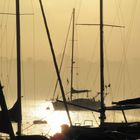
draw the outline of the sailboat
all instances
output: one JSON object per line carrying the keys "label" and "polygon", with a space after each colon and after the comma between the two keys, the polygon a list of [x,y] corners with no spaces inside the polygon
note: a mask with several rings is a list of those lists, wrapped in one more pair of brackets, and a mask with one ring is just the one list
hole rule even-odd
{"label": "sailboat", "polygon": [[[26,135],[22,134],[22,114],[21,93],[21,71],[20,48],[21,44],[20,46],[20,0],[15,0],[16,8],[16,37],[17,55],[17,100],[13,107],[12,108],[8,110],[7,107],[3,92],[3,88],[0,82],[0,104],[1,108],[0,115],[0,132],[9,134],[10,140],[47,140],[49,139],[45,136],[41,135]],[[16,136],[14,133],[11,121],[17,122],[17,128]]]}
{"label": "sailboat", "polygon": [[10,140],[35,140],[33,139],[38,140],[48,140],[48,138],[44,136],[40,135],[17,135],[17,137],[14,133],[14,132],[12,125],[13,120],[14,122],[18,122],[17,113],[20,111],[18,110],[17,109],[18,106],[17,101],[12,108],[8,110],[4,95],[3,90],[3,88],[0,82],[0,104],[1,108],[0,115],[0,132],[4,133],[9,134]]}
{"label": "sailboat", "polygon": [[[92,91],[91,90],[85,89],[78,89],[74,88],[74,83],[73,85],[74,79],[73,81],[74,77],[74,63],[75,65],[74,56],[74,45],[75,39],[74,41],[75,37],[75,9],[73,9],[72,15],[73,19],[72,32],[72,41],[71,58],[71,62],[70,79],[70,87],[69,96],[67,100],[67,102],[69,110],[77,111],[80,110],[80,111],[83,110],[83,111],[88,108],[88,109],[92,110],[96,110],[100,109],[101,104],[100,100],[97,100],[93,97],[94,98],[90,97],[89,99],[88,94],[88,93]],[[57,99],[53,99],[52,103],[54,110],[65,110],[65,108],[62,100],[58,99],[60,98],[58,96]],[[82,94],[87,94],[86,97],[82,98],[84,97],[79,97],[75,98],[72,96],[80,95]]]}
{"label": "sailboat", "polygon": [[[140,109],[140,99],[138,98],[124,100],[112,103],[115,104],[115,105],[107,107],[105,104],[104,99],[104,54],[103,27],[104,27],[103,20],[103,0],[100,0],[100,25],[99,23],[100,29],[100,89],[101,109],[98,110],[98,111],[100,115],[100,123],[99,127],[95,127],[91,128],[92,127],[77,126],[73,126],[71,125],[67,131],[66,130],[65,135],[71,140],[73,139],[78,140],[86,140],[84,139],[93,140],[105,140],[103,139],[112,140],[116,139],[123,140],[136,140],[140,139],[140,122],[127,122],[127,120],[124,111],[127,110]],[[114,110],[113,111],[117,110],[118,111],[119,110],[123,112],[125,122],[113,123],[115,122],[105,122],[107,116],[106,116],[105,112],[110,110]],[[67,104],[69,103],[65,102],[63,102]]]}

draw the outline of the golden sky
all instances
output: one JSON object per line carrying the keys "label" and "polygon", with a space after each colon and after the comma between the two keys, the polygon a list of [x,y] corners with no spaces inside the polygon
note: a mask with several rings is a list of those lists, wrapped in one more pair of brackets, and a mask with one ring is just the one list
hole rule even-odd
{"label": "golden sky", "polygon": [[[123,29],[107,27],[104,28],[105,47],[106,57],[112,60],[119,60],[124,55],[124,51],[128,59],[131,59],[139,57],[139,51],[140,21],[139,17],[140,9],[140,2],[137,0],[104,0],[104,24],[109,24],[122,25],[126,27]],[[72,13],[72,9],[75,8],[76,10],[76,23],[99,23],[99,0],[42,0],[44,6],[49,27],[56,55],[59,55],[64,47],[65,42],[71,15]],[[21,13],[33,13],[33,15],[21,15],[21,44],[22,54],[23,58],[34,57],[34,56],[38,59],[49,59],[51,56],[48,44],[47,36],[46,34],[40,9],[39,0],[20,0]],[[99,47],[99,29],[97,26],[93,27],[85,27],[77,26],[76,29],[75,47],[77,47],[79,57],[84,59],[91,60],[93,57],[98,59]],[[15,48],[15,16],[4,15],[0,15],[0,49],[2,56],[14,56],[16,51]],[[15,1],[11,0],[1,0],[0,12],[15,12]],[[71,43],[71,34],[67,45],[70,47]],[[13,52],[11,55],[11,50]]]}
{"label": "golden sky", "polygon": [[[140,34],[140,19],[139,15],[140,11],[140,0],[104,0],[104,24],[122,25],[126,27],[122,29],[118,28],[104,27],[104,39],[105,61],[122,61],[126,63],[127,60],[140,60],[140,44],[139,40]],[[76,16],[76,23],[99,23],[99,0],[42,0],[52,40],[54,45],[54,49],[57,56],[61,54],[64,47],[65,42],[69,24],[73,8],[75,8]],[[21,15],[21,55],[23,59],[31,58],[35,60],[41,59],[42,60],[52,61],[52,58],[45,29],[39,3],[39,0],[20,0],[21,14],[31,13],[33,15]],[[79,57],[80,59],[84,60],[82,64],[88,60],[90,61],[97,62],[99,59],[99,27],[88,27],[76,26],[75,37],[75,57]],[[11,58],[16,58],[16,48],[15,15],[0,15],[0,56]],[[29,93],[31,88],[30,83],[35,88],[39,87],[45,94],[47,89],[54,89],[54,84],[46,84],[46,80],[52,83],[57,79],[54,79],[55,72],[49,71],[50,65],[45,67],[46,63],[43,62],[44,69],[41,67],[39,71],[34,69],[34,65],[32,63],[32,67],[26,67],[27,76],[24,78],[26,86],[29,86]],[[0,13],[8,13],[6,12],[15,13],[15,0],[0,0]],[[132,69],[130,75],[133,80],[132,82],[133,84],[133,91],[138,87],[140,82],[135,79],[140,79],[138,76],[139,74],[139,65],[133,70]],[[120,71],[113,67],[112,77],[111,82],[107,80],[106,84],[110,83],[116,87],[116,80],[120,84],[119,79],[117,75]],[[68,44],[67,55],[70,55],[71,45],[71,33],[69,34]],[[81,73],[83,79],[84,75],[88,70],[82,65],[83,69]],[[124,81],[129,82],[129,77],[125,77],[124,70],[124,79],[122,80],[123,84],[121,84],[124,88]],[[90,75],[88,81],[92,81],[91,88],[95,92],[96,92],[93,85],[93,80]],[[91,71],[94,75],[99,70],[98,68]],[[81,83],[85,84],[84,80],[80,80]],[[11,80],[11,88],[13,85],[13,80]],[[34,74],[38,75],[34,79]],[[10,73],[13,77],[14,80],[16,80],[14,76]],[[34,84],[33,80],[36,80],[36,83]],[[99,87],[98,81],[96,86]],[[87,87],[90,88],[87,82]],[[28,65],[31,66],[29,61]],[[43,82],[40,81],[44,78]],[[122,74],[120,77],[122,78]],[[118,88],[114,88],[115,90]]]}

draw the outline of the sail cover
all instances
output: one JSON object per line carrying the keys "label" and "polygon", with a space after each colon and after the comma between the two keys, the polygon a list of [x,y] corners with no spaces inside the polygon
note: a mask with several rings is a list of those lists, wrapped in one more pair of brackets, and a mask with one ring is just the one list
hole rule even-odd
{"label": "sail cover", "polygon": [[106,110],[110,111],[109,110],[111,111],[112,110],[119,110],[117,111],[122,110],[129,110],[140,109],[140,104],[130,104],[126,105],[122,105],[110,106],[106,107]]}
{"label": "sail cover", "polygon": [[[18,106],[18,101],[16,101],[16,102],[11,109],[8,110],[9,115],[10,119],[12,122],[16,122],[17,124],[18,120],[18,111],[19,113],[18,109],[19,111]],[[0,122],[2,122],[4,115],[3,117],[3,113],[4,112],[0,111]]]}
{"label": "sail cover", "polygon": [[71,91],[72,94],[81,93],[86,93],[91,92],[91,90],[83,89],[84,90],[79,90],[72,88]]}
{"label": "sail cover", "polygon": [[118,105],[122,105],[135,104],[140,104],[140,98],[135,98],[131,99],[123,100],[118,102],[114,102],[112,103]]}
{"label": "sail cover", "polygon": [[9,114],[5,100],[2,89],[4,87],[1,86],[1,82],[0,84],[0,105],[1,109],[0,114],[0,132],[7,133],[11,135],[9,136],[14,136],[14,134],[11,122],[10,121]]}

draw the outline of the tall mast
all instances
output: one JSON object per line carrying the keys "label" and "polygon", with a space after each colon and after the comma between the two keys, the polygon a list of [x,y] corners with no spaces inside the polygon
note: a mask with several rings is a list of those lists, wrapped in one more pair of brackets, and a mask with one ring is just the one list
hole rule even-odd
{"label": "tall mast", "polygon": [[70,94],[70,98],[72,101],[72,97],[73,83],[73,71],[74,57],[74,41],[75,35],[74,37],[75,33],[74,30],[75,32],[75,8],[73,8],[73,22],[72,35],[72,48],[71,61],[71,85]]}
{"label": "tall mast", "polygon": [[103,36],[103,0],[100,0],[100,87],[101,101],[101,108],[100,121],[100,125],[102,126],[104,125],[105,117],[105,111],[104,96],[104,45],[103,41],[104,43]]}
{"label": "tall mast", "polygon": [[67,104],[66,103],[65,93],[64,90],[60,74],[56,59],[55,53],[53,47],[53,45],[50,34],[47,22],[44,11],[43,5],[41,0],[39,0],[42,14],[44,22],[44,23],[46,30],[47,34],[50,47],[52,55],[55,68],[57,76],[59,82],[60,88],[62,94],[64,105],[66,110],[70,125],[72,126],[72,122],[70,116]]}
{"label": "tall mast", "polygon": [[21,129],[22,117],[21,98],[21,65],[20,50],[20,45],[21,47],[20,42],[20,4],[19,0],[16,0],[16,38],[17,54],[17,95],[19,108],[18,111],[19,109],[18,116],[18,121],[17,128],[18,126],[17,134],[20,135],[21,135]]}

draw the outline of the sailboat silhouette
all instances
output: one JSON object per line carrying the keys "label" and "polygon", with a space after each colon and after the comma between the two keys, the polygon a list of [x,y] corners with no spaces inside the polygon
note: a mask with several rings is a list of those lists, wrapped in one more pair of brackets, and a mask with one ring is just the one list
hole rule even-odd
{"label": "sailboat silhouette", "polygon": [[[74,83],[74,63],[75,65],[74,56],[74,50],[75,34],[75,9],[73,9],[72,16],[73,18],[72,19],[73,23],[72,28],[72,41],[71,58],[71,63],[70,78],[70,82],[69,81],[67,78],[68,83],[70,83],[70,84],[69,99],[67,101],[68,106],[69,110],[73,110],[75,111],[88,109],[92,110],[96,110],[100,109],[101,103],[99,100],[95,101],[97,100],[93,97],[90,98],[88,97],[88,93],[92,91],[91,90],[85,89],[78,89],[74,88],[73,81]],[[58,99],[60,98],[58,96],[56,100],[54,98],[52,102],[54,110],[65,110],[65,108],[62,100]],[[72,97],[76,95],[80,95],[83,94],[87,94],[87,96],[84,98],[80,97],[76,98]]]}
{"label": "sailboat silhouette", "polygon": [[[20,48],[20,0],[16,0],[15,2],[16,6],[16,37],[17,55],[17,100],[13,107],[12,108],[8,110],[7,107],[3,92],[2,87],[0,82],[0,104],[1,108],[0,115],[0,132],[9,134],[11,140],[47,140],[49,139],[45,136],[39,135],[23,135],[22,132],[22,110],[21,97],[22,99],[21,92],[21,71]],[[12,126],[11,121],[17,122],[18,126],[17,135],[15,135]]]}
{"label": "sailboat silhouette", "polygon": [[[140,107],[140,100],[139,98],[124,100],[116,102],[114,102],[115,105],[108,107],[105,105],[104,98],[104,46],[103,27],[105,26],[103,23],[103,0],[100,0],[100,25],[99,23],[100,29],[100,93],[101,107],[98,111],[100,115],[100,126],[98,127],[92,127],[94,128],[83,126],[70,126],[69,131],[66,132],[66,136],[68,136],[70,140],[71,139],[82,140],[86,139],[91,140],[105,140],[103,139],[112,140],[117,139],[122,140],[126,140],[124,139],[131,140],[135,140],[140,139],[140,122],[127,122],[124,110],[135,109],[139,109]],[[118,110],[122,111],[123,115],[124,115],[125,123],[123,122],[116,123],[112,122],[105,122],[107,116],[106,115],[106,111],[110,111],[108,110],[114,110],[112,111]],[[111,25],[106,25],[109,26]]]}

